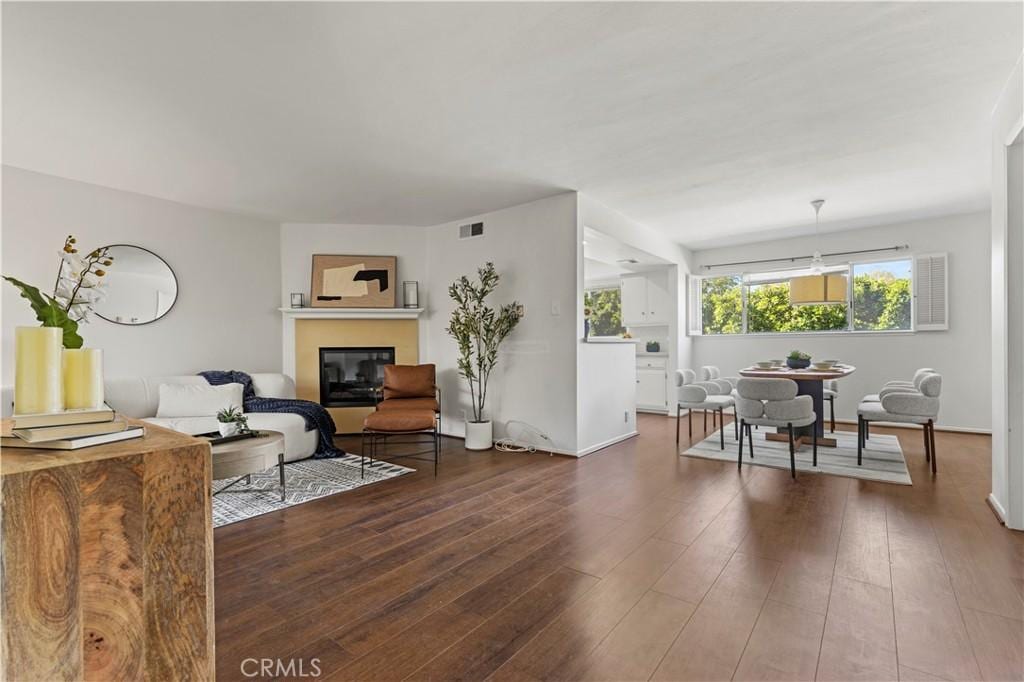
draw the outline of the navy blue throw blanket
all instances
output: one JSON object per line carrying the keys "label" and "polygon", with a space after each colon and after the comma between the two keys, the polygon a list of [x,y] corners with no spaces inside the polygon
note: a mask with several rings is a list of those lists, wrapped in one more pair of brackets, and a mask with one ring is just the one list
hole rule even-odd
{"label": "navy blue throw blanket", "polygon": [[346,452],[334,446],[333,437],[337,427],[328,411],[321,405],[312,401],[256,396],[251,378],[247,373],[233,370],[227,371],[212,370],[198,373],[212,385],[220,385],[239,382],[243,387],[243,412],[284,413],[298,414],[304,418],[307,429],[317,429],[319,433],[319,443],[313,457],[317,459],[344,456]]}

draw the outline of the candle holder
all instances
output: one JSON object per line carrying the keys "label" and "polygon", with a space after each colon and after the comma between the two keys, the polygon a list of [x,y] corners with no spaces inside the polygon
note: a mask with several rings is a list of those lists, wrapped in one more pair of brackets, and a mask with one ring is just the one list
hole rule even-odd
{"label": "candle holder", "polygon": [[418,293],[418,281],[403,281],[403,308],[419,308]]}

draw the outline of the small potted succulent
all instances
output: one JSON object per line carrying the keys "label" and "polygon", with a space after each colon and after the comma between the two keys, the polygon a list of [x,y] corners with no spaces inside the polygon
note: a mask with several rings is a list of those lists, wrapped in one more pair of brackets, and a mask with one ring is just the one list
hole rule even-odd
{"label": "small potted succulent", "polygon": [[788,354],[786,361],[787,366],[793,369],[803,369],[810,366],[811,355],[797,350],[793,350]]}
{"label": "small potted succulent", "polygon": [[241,434],[246,434],[250,432],[248,424],[247,417],[242,413],[241,409],[235,406],[231,406],[221,410],[217,414],[217,419],[219,423],[219,432],[222,437],[226,437]]}

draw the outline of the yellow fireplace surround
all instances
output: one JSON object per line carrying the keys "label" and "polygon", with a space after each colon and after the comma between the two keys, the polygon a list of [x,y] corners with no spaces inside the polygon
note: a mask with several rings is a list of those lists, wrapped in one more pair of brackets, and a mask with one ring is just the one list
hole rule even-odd
{"label": "yellow fireplace surround", "polygon": [[[321,347],[350,347],[394,346],[396,364],[415,364],[419,363],[418,344],[418,321],[414,319],[295,319],[295,378],[298,398],[320,402],[319,351]],[[373,411],[374,407],[328,407],[336,424],[338,433],[357,433],[361,431],[364,417]]]}

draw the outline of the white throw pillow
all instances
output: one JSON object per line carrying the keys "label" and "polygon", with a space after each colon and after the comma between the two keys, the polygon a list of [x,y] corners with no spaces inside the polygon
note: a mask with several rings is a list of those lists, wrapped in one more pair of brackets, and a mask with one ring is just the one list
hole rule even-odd
{"label": "white throw pillow", "polygon": [[156,418],[199,417],[216,416],[218,411],[234,406],[241,410],[243,406],[243,385],[238,383],[232,383],[216,386],[201,384],[161,384],[159,388],[159,400]]}

